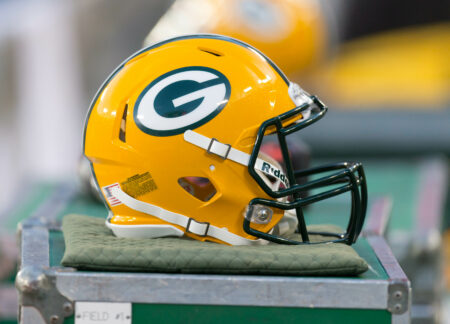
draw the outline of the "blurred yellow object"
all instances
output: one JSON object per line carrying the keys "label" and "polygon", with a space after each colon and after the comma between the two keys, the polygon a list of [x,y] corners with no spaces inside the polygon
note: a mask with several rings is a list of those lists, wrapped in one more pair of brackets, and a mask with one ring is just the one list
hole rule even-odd
{"label": "blurred yellow object", "polygon": [[186,34],[201,33],[209,33],[225,35],[241,40],[257,48],[267,55],[290,77],[295,77],[305,69],[320,61],[324,54],[329,43],[327,20],[323,9],[318,0],[177,0],[151,31],[144,42],[145,47],[168,38]]}
{"label": "blurred yellow object", "polygon": [[342,46],[340,54],[332,61],[321,68],[317,76],[313,81],[316,85],[316,89],[330,104],[346,108],[401,108],[412,109],[435,108],[447,108],[449,103],[450,77],[450,24],[440,24],[426,27],[418,27],[389,32],[353,41]]}

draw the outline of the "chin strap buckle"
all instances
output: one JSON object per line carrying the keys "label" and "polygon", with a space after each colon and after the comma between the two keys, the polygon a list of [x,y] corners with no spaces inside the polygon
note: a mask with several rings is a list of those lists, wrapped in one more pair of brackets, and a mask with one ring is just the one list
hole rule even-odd
{"label": "chin strap buckle", "polygon": [[219,156],[225,160],[227,159],[231,149],[231,145],[222,143],[216,139],[212,138],[206,150],[209,153],[211,153]]}
{"label": "chin strap buckle", "polygon": [[208,233],[210,225],[210,223],[206,222],[199,222],[192,218],[189,218],[186,227],[186,233],[192,233],[197,235],[201,237],[206,237]]}

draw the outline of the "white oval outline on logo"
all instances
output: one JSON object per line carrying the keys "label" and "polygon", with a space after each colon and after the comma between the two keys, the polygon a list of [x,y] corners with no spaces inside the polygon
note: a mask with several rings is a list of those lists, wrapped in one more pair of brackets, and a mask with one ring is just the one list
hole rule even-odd
{"label": "white oval outline on logo", "polygon": [[[142,131],[148,134],[158,136],[168,136],[181,134],[188,129],[194,129],[204,124],[216,116],[226,105],[230,96],[231,90],[230,84],[227,78],[220,72],[211,68],[200,66],[191,66],[173,70],[160,76],[150,83],[142,92],[139,96],[136,102],[134,112],[134,118],[137,125]],[[172,100],[174,106],[179,106],[189,102],[200,98],[204,98],[200,105],[190,112],[183,116],[167,118],[157,113],[154,107],[154,100],[159,93],[168,86],[176,82],[184,80],[192,80],[201,83],[218,78],[223,82],[181,96]]]}

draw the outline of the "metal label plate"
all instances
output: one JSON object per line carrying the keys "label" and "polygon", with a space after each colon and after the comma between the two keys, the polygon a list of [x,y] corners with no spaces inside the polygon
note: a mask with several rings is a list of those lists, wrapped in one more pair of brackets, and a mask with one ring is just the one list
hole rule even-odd
{"label": "metal label plate", "polygon": [[102,323],[113,324],[131,324],[132,321],[131,316],[131,303],[120,303],[98,302],[76,302],[75,307],[75,324],[98,324]]}

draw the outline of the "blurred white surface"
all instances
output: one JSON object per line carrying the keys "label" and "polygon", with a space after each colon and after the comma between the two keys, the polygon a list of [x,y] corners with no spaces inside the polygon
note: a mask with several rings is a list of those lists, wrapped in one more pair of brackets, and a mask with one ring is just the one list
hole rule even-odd
{"label": "blurred white surface", "polygon": [[31,181],[50,181],[75,177],[77,164],[82,151],[82,138],[84,119],[91,99],[103,81],[116,66],[140,48],[145,35],[172,1],[131,0],[126,2],[115,0],[65,0],[61,1],[51,0],[21,1],[5,0],[0,3],[0,186],[4,189],[0,199],[0,212],[6,208],[9,202],[18,197]]}
{"label": "blurred white surface", "polygon": [[16,57],[17,77],[17,89],[19,94],[17,105],[17,128],[20,135],[20,159],[18,167],[26,175],[34,178],[36,176],[46,178],[63,177],[74,170],[80,151],[80,131],[82,127],[82,107],[81,74],[80,63],[77,46],[77,40],[74,29],[74,15],[70,2],[64,2],[50,3],[47,2],[29,5],[22,12],[24,23],[20,34],[17,38],[17,45],[18,49]]}
{"label": "blurred white surface", "polygon": [[1,5],[0,18],[2,25],[0,36],[0,48],[6,63],[2,70],[10,73],[0,75],[1,86],[6,88],[4,94],[9,100],[0,101],[0,150],[5,153],[0,155],[0,177],[5,195],[0,196],[0,206],[4,206],[16,192],[20,192],[29,180],[44,179],[53,179],[66,176],[74,170],[80,151],[80,131],[82,120],[82,113],[80,109],[81,91],[80,64],[74,27],[74,11],[70,2],[37,1],[16,3],[6,2]]}

